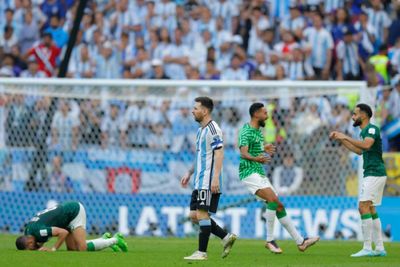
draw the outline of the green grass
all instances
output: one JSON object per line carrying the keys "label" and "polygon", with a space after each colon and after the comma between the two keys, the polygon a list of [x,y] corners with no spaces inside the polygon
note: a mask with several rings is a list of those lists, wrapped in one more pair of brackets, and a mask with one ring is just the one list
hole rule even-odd
{"label": "green grass", "polygon": [[332,266],[345,267],[350,266],[354,267],[383,266],[400,266],[400,243],[386,243],[387,257],[377,258],[352,258],[348,256],[361,248],[361,242],[331,241],[321,241],[304,253],[299,252],[293,241],[280,241],[279,244],[285,252],[281,255],[274,255],[265,249],[263,240],[244,240],[238,239],[229,256],[225,259],[220,258],[222,247],[218,239],[214,238],[210,240],[208,254],[208,262],[192,262],[184,261],[183,257],[191,254],[197,248],[197,240],[193,238],[182,239],[174,238],[128,238],[129,253],[114,253],[109,249],[97,252],[68,252],[63,249],[54,253],[33,251],[16,251],[14,244],[16,236],[8,235],[0,235],[0,267],[17,266],[43,267],[48,266],[77,267],[81,266],[85,267],[112,266],[122,267],[127,266],[196,266],[239,266],[243,267],[270,266]]}

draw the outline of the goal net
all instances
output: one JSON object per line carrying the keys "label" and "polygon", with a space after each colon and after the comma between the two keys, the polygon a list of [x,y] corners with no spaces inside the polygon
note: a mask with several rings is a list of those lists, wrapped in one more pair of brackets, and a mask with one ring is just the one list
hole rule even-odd
{"label": "goal net", "polygon": [[[193,163],[196,133],[198,126],[191,113],[195,97],[205,95],[214,99],[213,119],[219,124],[224,136],[225,149],[223,191],[217,220],[227,228],[245,237],[262,238],[265,230],[262,214],[263,205],[254,198],[240,182],[238,176],[239,155],[237,145],[238,130],[250,119],[248,109],[253,102],[263,102],[268,109],[269,118],[264,129],[265,142],[276,144],[277,152],[265,167],[266,173],[294,218],[298,217],[298,228],[308,234],[322,234],[326,238],[344,237],[349,238],[358,236],[356,200],[358,181],[359,159],[328,138],[329,131],[338,130],[356,137],[358,133],[351,123],[351,111],[359,100],[360,92],[366,87],[364,82],[305,82],[277,81],[265,82],[124,80],[11,79],[1,79],[0,84],[0,202],[1,206],[0,228],[17,233],[26,221],[37,211],[53,203],[68,200],[79,200],[86,206],[88,217],[88,232],[99,233],[106,230],[119,230],[131,235],[165,235],[184,236],[196,233],[194,226],[186,220],[191,189],[180,188],[180,178]],[[288,235],[278,228],[276,235],[283,237]]]}

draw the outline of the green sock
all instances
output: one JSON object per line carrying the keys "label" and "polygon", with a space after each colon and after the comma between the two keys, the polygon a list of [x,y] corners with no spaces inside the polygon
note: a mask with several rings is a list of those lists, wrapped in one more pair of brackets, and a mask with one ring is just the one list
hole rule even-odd
{"label": "green sock", "polygon": [[87,251],[95,251],[95,244],[94,246],[93,242],[87,242]]}

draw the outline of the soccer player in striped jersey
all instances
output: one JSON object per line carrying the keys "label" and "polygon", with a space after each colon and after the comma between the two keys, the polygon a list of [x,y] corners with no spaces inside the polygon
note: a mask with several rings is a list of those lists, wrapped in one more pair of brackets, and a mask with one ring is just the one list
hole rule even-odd
{"label": "soccer player in striped jersey", "polygon": [[275,190],[266,176],[263,165],[269,162],[271,158],[263,154],[266,152],[271,155],[275,153],[275,146],[271,144],[264,144],[264,138],[260,127],[265,127],[265,122],[268,118],[268,114],[266,109],[262,103],[255,103],[250,106],[249,112],[251,117],[250,122],[245,124],[241,129],[239,135],[239,142],[238,146],[240,150],[239,176],[244,185],[248,188],[251,193],[266,202],[267,208],[266,214],[267,234],[265,247],[273,253],[278,254],[282,253],[282,249],[277,244],[273,237],[275,218],[276,216],[282,225],[296,242],[299,250],[303,252],[318,241],[320,237],[307,238],[303,238],[299,233],[286,213],[285,207],[280,201]]}
{"label": "soccer player in striped jersey", "polygon": [[191,255],[183,258],[187,260],[207,260],[207,249],[210,233],[212,233],[222,239],[223,249],[222,258],[225,258],[229,253],[237,237],[233,234],[228,233],[219,226],[209,215],[216,213],[221,192],[222,167],[224,154],[222,133],[217,123],[213,121],[211,115],[213,108],[213,100],[207,97],[196,97],[192,113],[194,118],[200,125],[197,133],[196,148],[196,154],[194,166],[181,178],[181,185],[186,188],[191,176],[194,175],[194,189],[192,193],[190,205],[190,217],[192,222],[200,224],[199,243],[198,250]]}
{"label": "soccer player in striped jersey", "polygon": [[[361,226],[364,240],[363,249],[356,253],[351,255],[351,257],[386,256],[387,254],[384,248],[382,237],[381,223],[375,207],[381,205],[382,198],[385,185],[387,179],[386,172],[382,156],[382,142],[379,128],[369,122],[373,114],[371,107],[365,104],[358,104],[354,110],[352,118],[354,127],[360,127],[361,131],[360,136],[363,140],[356,140],[338,131],[334,131],[330,134],[330,138],[337,140],[343,144],[347,149],[359,155],[363,154],[363,167],[364,171],[359,198],[359,209],[361,217]],[[375,251],[372,250],[372,240],[375,244]]]}

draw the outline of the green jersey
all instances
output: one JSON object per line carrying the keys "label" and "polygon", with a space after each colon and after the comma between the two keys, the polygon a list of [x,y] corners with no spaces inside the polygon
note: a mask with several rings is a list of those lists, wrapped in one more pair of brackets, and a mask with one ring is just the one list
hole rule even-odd
{"label": "green jersey", "polygon": [[53,207],[39,212],[33,217],[27,225],[25,229],[25,235],[31,235],[35,237],[37,242],[43,243],[48,241],[48,240],[52,235],[52,227],[56,227],[65,229],[69,231],[69,225],[71,221],[75,219],[79,212],[80,206],[78,202],[67,202]]}
{"label": "green jersey", "polygon": [[[249,123],[246,123],[241,129],[239,133],[238,144],[239,148],[244,146],[248,146],[248,153],[254,157],[258,156],[264,152],[264,138],[262,133],[260,129],[256,129],[252,127]],[[239,171],[239,176],[241,180],[249,176],[254,173],[261,174],[259,175],[265,176],[265,172],[264,169],[263,164],[253,161],[251,161],[246,159],[240,158]]]}
{"label": "green jersey", "polygon": [[369,123],[361,132],[360,135],[363,140],[368,137],[368,138],[372,138],[375,140],[373,146],[368,150],[363,150],[362,154],[363,156],[363,166],[364,172],[363,177],[371,176],[375,176],[379,177],[382,176],[386,176],[386,172],[384,164],[382,157],[382,141],[380,135],[380,131],[378,127]]}

